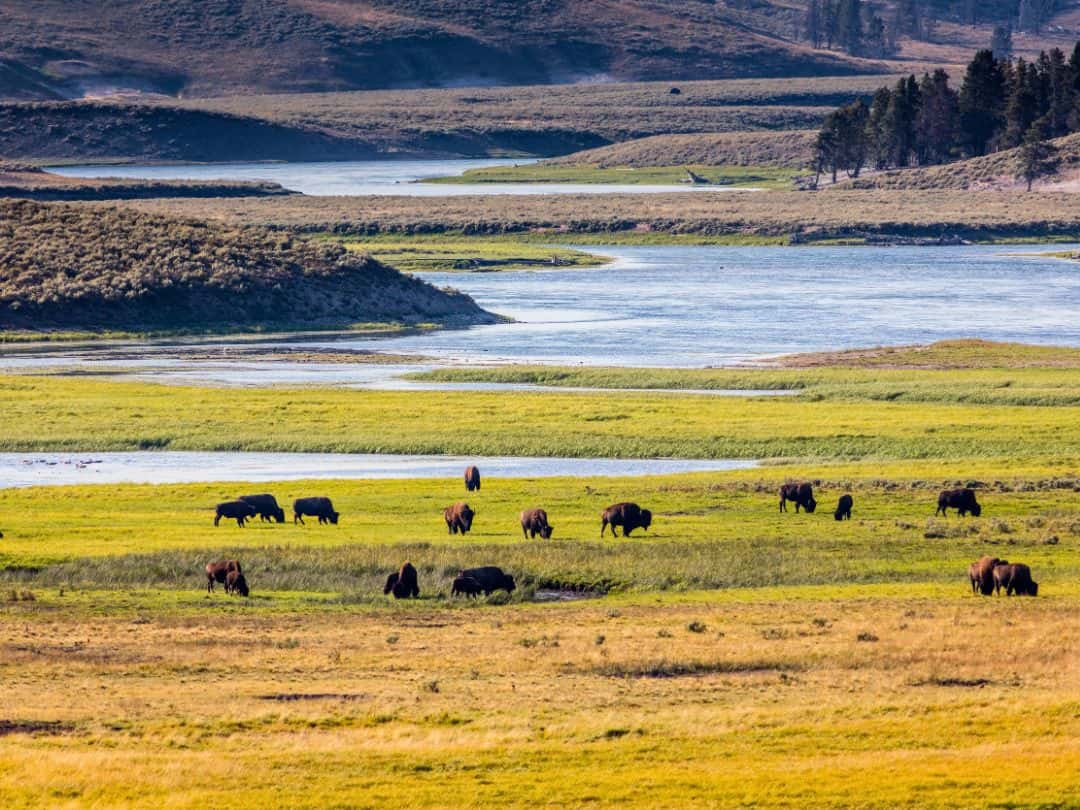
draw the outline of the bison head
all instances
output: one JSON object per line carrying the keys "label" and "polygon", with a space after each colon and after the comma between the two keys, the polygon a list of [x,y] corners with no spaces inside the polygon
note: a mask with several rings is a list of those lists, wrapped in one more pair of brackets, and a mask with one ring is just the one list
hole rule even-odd
{"label": "bison head", "polygon": [[244,577],[241,575],[235,579],[233,586],[234,591],[245,597],[249,597],[249,588]]}
{"label": "bison head", "polygon": [[473,520],[476,514],[476,512],[466,505],[460,512],[461,523],[465,531],[471,530]]}
{"label": "bison head", "polygon": [[817,501],[811,497],[806,502],[804,505],[805,511],[808,513],[813,513],[816,509]]}
{"label": "bison head", "polygon": [[335,525],[338,523],[339,515],[340,513],[335,511],[331,511],[328,516],[330,523]]}
{"label": "bison head", "polygon": [[540,534],[543,539],[550,539],[552,535],[554,527],[550,525],[543,526],[540,531]]}
{"label": "bison head", "polygon": [[843,521],[843,512],[838,508],[834,513],[834,517],[836,521]]}
{"label": "bison head", "polygon": [[516,584],[514,579],[512,575],[505,574],[503,580],[503,586],[507,592],[511,592],[516,589]]}
{"label": "bison head", "polygon": [[279,507],[274,515],[274,517],[277,523],[281,524],[285,523],[285,511]]}
{"label": "bison head", "polygon": [[971,514],[975,517],[979,517],[981,514],[981,507],[977,502],[973,502],[971,506]]}
{"label": "bison head", "polygon": [[640,527],[646,530],[650,527],[652,518],[651,511],[646,509],[640,509]]}
{"label": "bison head", "polygon": [[1038,583],[1032,581],[1027,591],[1028,595],[1033,597],[1037,596],[1038,592]]}

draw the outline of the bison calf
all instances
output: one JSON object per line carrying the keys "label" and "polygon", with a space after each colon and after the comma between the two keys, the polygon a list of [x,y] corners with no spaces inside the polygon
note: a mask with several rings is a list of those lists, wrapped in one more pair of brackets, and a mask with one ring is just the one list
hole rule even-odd
{"label": "bison calf", "polygon": [[813,513],[816,508],[816,501],[813,496],[813,489],[811,483],[789,483],[781,486],[779,492],[779,511],[787,512],[786,502],[792,500],[795,504],[796,513],[802,508],[808,513]]}
{"label": "bison calf", "polygon": [[249,597],[249,589],[244,576],[239,570],[232,570],[227,572],[225,582],[225,590],[227,594],[236,594],[245,597]]}
{"label": "bison calf", "polygon": [[467,503],[459,502],[444,509],[444,519],[446,523],[450,534],[454,534],[458,533],[465,535],[471,530],[473,521],[476,513],[471,509]]}
{"label": "bison calf", "polygon": [[993,568],[993,576],[995,591],[999,595],[1001,589],[1005,587],[1007,595],[1011,597],[1014,593],[1021,595],[1037,596],[1038,590],[1038,584],[1032,580],[1030,568],[1025,564],[999,564]]}
{"label": "bison calf", "polygon": [[623,536],[628,537],[634,529],[639,528],[646,530],[650,527],[652,515],[649,510],[640,508],[636,503],[628,502],[613,504],[602,512],[601,538],[607,526],[611,526],[612,535],[617,537],[616,527],[621,526],[623,530]]}
{"label": "bison calf", "polygon": [[256,509],[249,504],[241,500],[236,500],[217,504],[214,522],[214,527],[218,526],[222,517],[236,519],[239,527],[243,528],[247,519],[256,515]]}
{"label": "bison calf", "polygon": [[974,517],[979,517],[981,513],[981,506],[977,503],[974,490],[967,488],[957,488],[957,489],[942,491],[939,495],[935,515],[947,516],[947,508],[956,508],[960,517],[964,517],[969,511]]}
{"label": "bison calf", "polygon": [[535,539],[537,533],[544,539],[550,539],[553,532],[553,527],[548,522],[548,517],[545,510],[539,508],[522,511],[520,515],[520,522],[523,534],[527,538]]}
{"label": "bison calf", "polygon": [[237,560],[220,560],[222,561],[213,562],[206,564],[205,569],[208,581],[207,586],[208,594],[213,592],[215,582],[226,585],[228,573],[235,571],[237,574],[241,573],[241,566]]}
{"label": "bison calf", "polygon": [[325,497],[309,497],[294,500],[294,526],[297,522],[304,524],[303,516],[310,516],[317,517],[319,525],[328,522],[335,525],[338,523],[339,513],[334,510],[331,500]]}
{"label": "bison calf", "polygon": [[464,476],[465,487],[468,492],[477,491],[481,489],[481,482],[479,470],[476,466],[468,466],[465,471]]}
{"label": "bison calf", "polygon": [[836,509],[834,513],[835,520],[840,521],[845,519],[850,520],[853,503],[853,497],[849,494],[843,494],[840,498]]}
{"label": "bison calf", "polygon": [[477,596],[483,591],[483,587],[479,581],[472,577],[464,576],[459,576],[453,580],[451,591],[451,596],[464,595],[473,598]]}

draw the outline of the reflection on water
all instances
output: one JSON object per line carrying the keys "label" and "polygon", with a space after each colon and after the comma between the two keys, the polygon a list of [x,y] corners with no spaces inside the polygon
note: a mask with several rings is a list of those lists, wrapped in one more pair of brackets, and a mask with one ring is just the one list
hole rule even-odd
{"label": "reflection on water", "polygon": [[460,478],[467,464],[477,464],[487,480],[493,477],[628,476],[741,469],[755,466],[757,462],[745,460],[615,459],[581,459],[514,457],[473,457],[412,455],[224,452],[143,451],[135,452],[61,453],[0,453],[0,488],[48,485],[135,483],[182,483],[216,481],[242,481],[255,482],[312,479],[367,479]]}

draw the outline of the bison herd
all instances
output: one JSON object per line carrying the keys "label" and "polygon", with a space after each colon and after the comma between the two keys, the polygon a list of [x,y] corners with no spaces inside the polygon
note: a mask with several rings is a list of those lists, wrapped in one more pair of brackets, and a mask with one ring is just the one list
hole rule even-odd
{"label": "bison herd", "polygon": [[[1037,595],[1039,585],[1032,580],[1030,567],[985,555],[968,568],[973,593],[991,594],[1005,589],[1007,595]],[[272,494],[245,495],[216,505],[214,525],[218,526],[221,518],[235,519],[240,527],[256,516],[262,521],[285,523],[286,515]],[[511,592],[516,588],[513,577],[493,566],[461,570],[451,585],[451,595],[474,597],[500,590]],[[601,538],[610,525],[613,538],[621,527],[623,537],[629,537],[635,529],[648,530],[652,523],[652,513],[633,502],[620,502],[607,507],[601,514]],[[206,564],[208,594],[213,592],[215,583],[224,584],[226,593],[249,596],[249,589],[237,560],[223,560]],[[304,497],[293,502],[293,524],[304,524],[304,517],[316,517],[319,523],[337,524],[340,516],[327,497]],[[973,489],[965,487],[942,491],[938,497],[936,515],[946,516],[948,508],[955,509],[961,517],[966,515],[981,516],[981,509]],[[420,597],[417,569],[408,561],[387,577],[383,593],[399,599]],[[794,503],[796,512],[814,513],[817,506],[811,482],[784,483],[779,489],[779,510],[786,513],[788,501]],[[525,539],[550,539],[554,530],[544,509],[532,508],[520,512],[520,526]],[[464,501],[444,508],[443,515],[449,534],[466,535],[472,528],[477,513]],[[839,498],[834,514],[835,521],[851,520],[853,495],[845,493]],[[476,466],[468,466],[464,476],[466,490],[471,492],[480,490],[480,473]]]}

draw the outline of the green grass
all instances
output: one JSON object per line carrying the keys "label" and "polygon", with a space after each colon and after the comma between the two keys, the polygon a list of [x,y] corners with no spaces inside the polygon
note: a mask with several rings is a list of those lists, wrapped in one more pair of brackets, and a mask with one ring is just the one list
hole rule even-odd
{"label": "green grass", "polygon": [[1053,458],[1066,464],[1080,456],[1080,406],[1075,404],[1075,371],[1013,370],[956,372],[852,372],[850,381],[818,370],[747,372],[742,378],[749,387],[807,385],[799,397],[738,398],[659,393],[479,392],[394,392],[321,389],[216,389],[54,377],[0,376],[0,450],[96,450],[153,449],[480,454],[642,458],[647,457],[860,459]]}
{"label": "green grass", "polygon": [[511,237],[471,237],[463,235],[454,237],[441,235],[385,235],[359,239],[347,239],[342,241],[349,250],[361,252],[405,272],[485,272],[530,269],[560,269],[570,267],[593,267],[608,263],[610,259],[596,254],[567,248],[536,244]]}
{"label": "green grass", "polygon": [[648,185],[679,185],[686,181],[688,168],[711,184],[724,186],[791,189],[794,178],[801,173],[793,169],[773,167],[714,166],[602,167],[591,165],[564,166],[540,163],[518,166],[503,166],[470,170],[456,176],[427,178],[421,182],[439,184],[499,183],[537,183]]}

